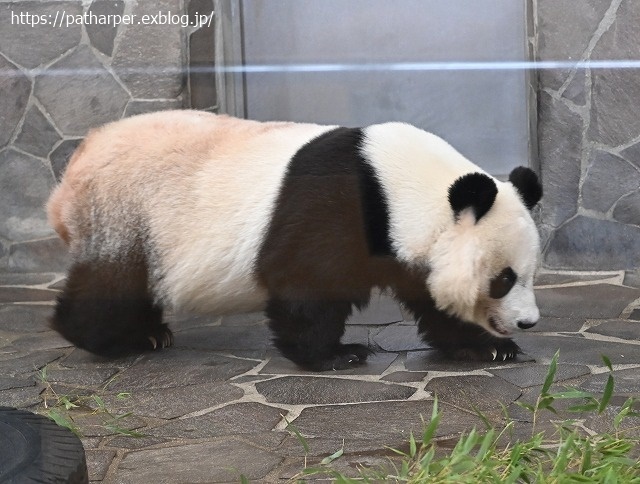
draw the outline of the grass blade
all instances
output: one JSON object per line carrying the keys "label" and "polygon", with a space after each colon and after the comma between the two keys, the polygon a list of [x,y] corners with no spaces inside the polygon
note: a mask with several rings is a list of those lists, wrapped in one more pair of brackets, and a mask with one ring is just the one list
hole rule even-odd
{"label": "grass blade", "polygon": [[557,363],[559,356],[559,349],[554,355],[550,364],[541,392],[542,396],[548,394],[550,388],[554,381],[555,376],[557,368]]}
{"label": "grass blade", "polygon": [[342,448],[330,455],[321,460],[320,464],[323,465],[327,465],[329,464],[343,455],[344,451],[344,445]]}
{"label": "grass blade", "polygon": [[598,413],[600,414],[604,411],[608,404],[612,396],[614,387],[614,380],[613,375],[610,374],[607,380],[603,394],[602,399],[598,408]]}

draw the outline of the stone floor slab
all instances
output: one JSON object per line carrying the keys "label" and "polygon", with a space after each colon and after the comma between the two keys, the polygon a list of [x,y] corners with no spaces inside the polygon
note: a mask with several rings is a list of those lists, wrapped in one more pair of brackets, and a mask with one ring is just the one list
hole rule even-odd
{"label": "stone floor slab", "polygon": [[422,350],[430,348],[428,344],[423,342],[417,332],[417,326],[402,324],[392,324],[384,328],[373,336],[373,341],[385,351],[403,351]]}
{"label": "stone floor slab", "polygon": [[[325,372],[322,374],[341,375],[380,375],[398,358],[396,353],[377,352],[369,356],[365,364],[359,365],[349,369]],[[260,370],[260,374],[277,375],[305,375],[310,373],[302,369],[289,360],[276,353],[270,352],[270,358],[268,363]]]}
{"label": "stone floor slab", "polygon": [[605,366],[600,355],[608,356],[613,364],[630,364],[640,361],[640,345],[627,344],[589,339],[578,336],[557,337],[553,336],[540,336],[532,334],[521,339],[521,347],[529,354],[534,356],[538,362],[546,363],[551,360],[556,351],[560,350],[558,362],[601,366]]}
{"label": "stone floor slab", "polygon": [[496,415],[501,413],[502,409],[501,404],[508,405],[518,399],[522,393],[518,387],[498,377],[474,375],[466,376],[451,376],[434,378],[428,382],[425,388],[441,401],[448,403],[459,408],[469,408],[469,403],[474,401],[474,406],[480,411]]}
{"label": "stone floor slab", "polygon": [[537,324],[532,328],[527,330],[525,333],[534,332],[556,332],[554,333],[563,332],[576,333],[581,330],[586,320],[586,317],[567,318],[541,317]]}
{"label": "stone floor slab", "polygon": [[[429,422],[433,406],[433,401],[403,401],[397,402],[365,403],[357,405],[336,405],[305,408],[300,415],[293,423],[303,436],[312,438],[331,437],[345,440],[345,447],[355,441],[375,441],[380,448],[386,446],[399,446],[406,442],[411,432],[415,435],[422,435],[422,419]],[[482,424],[481,420],[474,414],[461,411],[441,402],[440,407],[443,414],[440,425],[436,433],[437,436],[456,434]]]}
{"label": "stone floor slab", "polygon": [[593,333],[628,340],[640,340],[640,321],[628,320],[607,320],[590,327],[587,331],[587,333]]}
{"label": "stone floor slab", "polygon": [[347,324],[384,325],[404,320],[400,309],[399,305],[395,300],[389,296],[384,294],[374,294],[371,299],[369,305],[364,309],[360,311],[355,311],[349,319]]}
{"label": "stone floor slab", "polygon": [[[543,384],[548,373],[549,369],[549,365],[532,364],[525,366],[521,366],[509,368],[496,368],[489,371],[499,377],[520,388],[526,388]],[[590,374],[589,368],[582,365],[560,364],[557,368],[555,375],[554,381],[559,382]]]}
{"label": "stone floor slab", "polygon": [[41,285],[49,283],[55,280],[57,274],[49,273],[0,273],[0,286],[8,286],[15,285],[24,286]]}
{"label": "stone floor slab", "polygon": [[408,398],[415,392],[414,388],[397,385],[337,378],[299,377],[293,376],[288,376],[257,383],[255,388],[269,402],[297,405],[365,402],[370,401],[403,400]]}
{"label": "stone floor slab", "polygon": [[[256,366],[258,362],[220,356],[213,353],[189,351],[182,351],[171,348],[160,352],[143,355],[133,366],[124,370],[109,388],[117,391],[146,390],[219,382],[244,373]],[[179,371],[169,371],[172,369],[179,369]]]}
{"label": "stone floor slab", "polygon": [[105,478],[109,467],[116,455],[115,450],[98,450],[92,449],[85,451],[86,462],[90,481],[100,481]]}
{"label": "stone floor slab", "polygon": [[233,401],[242,397],[244,392],[236,386],[220,382],[197,385],[182,386],[170,388],[138,391],[133,389],[128,393],[126,398],[111,395],[103,398],[108,408],[119,413],[133,412],[137,415],[167,419],[173,419],[196,411],[205,409]]}
{"label": "stone floor slab", "polygon": [[251,480],[260,480],[282,461],[282,457],[274,453],[231,439],[221,441],[200,443],[157,449],[141,450],[127,454],[120,463],[114,478],[115,483],[128,484],[132,482],[144,482],[160,484],[174,484],[178,475],[181,482],[198,483],[220,483],[239,482],[241,475]]}
{"label": "stone floor slab", "polygon": [[246,350],[265,349],[271,347],[271,334],[266,325],[254,325],[252,326],[216,326],[210,327],[189,329],[178,333],[174,339],[174,347],[205,350],[211,351],[222,350]]}
{"label": "stone floor slab", "polygon": [[425,371],[398,371],[389,374],[380,379],[383,381],[395,382],[399,383],[416,382],[421,382],[429,373]]}
{"label": "stone floor slab", "polygon": [[572,284],[570,283],[599,281],[608,280],[613,278],[620,277],[620,271],[615,272],[587,273],[565,273],[561,272],[541,273],[536,276],[534,282],[535,286],[555,285]]}
{"label": "stone floor slab", "polygon": [[97,386],[106,382],[118,372],[117,368],[98,368],[96,369],[47,369],[46,376],[46,381],[53,383],[61,383],[70,385],[89,386]]}
{"label": "stone floor slab", "polygon": [[568,318],[577,318],[581,317],[595,319],[609,319],[617,318],[629,303],[640,297],[640,290],[611,284],[593,284],[595,285],[552,288],[536,290],[536,297],[540,308],[541,316]]}
{"label": "stone floor slab", "polygon": [[160,437],[196,439],[245,434],[254,434],[271,430],[282,420],[282,416],[287,414],[287,410],[251,402],[228,405],[203,415],[175,420],[164,425],[149,430],[147,434]]}
{"label": "stone floor slab", "polygon": [[[614,382],[614,392],[618,394],[632,395],[637,397],[640,396],[640,367],[622,370],[616,370],[613,372]],[[609,376],[609,372],[590,376],[581,386],[582,389],[591,392],[602,392]]]}
{"label": "stone floor slab", "polygon": [[40,305],[6,304],[0,306],[0,330],[10,331],[24,333],[32,333],[45,331],[49,331],[47,321],[52,312],[52,307]]}
{"label": "stone floor slab", "polygon": [[41,351],[38,351],[21,356],[0,361],[0,375],[7,376],[30,374],[40,369],[44,366],[62,357],[65,354],[59,350],[45,350]]}
{"label": "stone floor slab", "polygon": [[59,292],[51,290],[1,286],[0,289],[0,303],[17,302],[47,302],[54,301]]}
{"label": "stone floor slab", "polygon": [[72,344],[61,336],[59,333],[52,331],[48,331],[35,334],[22,336],[13,341],[13,346],[21,350],[36,351],[61,348],[71,348]]}

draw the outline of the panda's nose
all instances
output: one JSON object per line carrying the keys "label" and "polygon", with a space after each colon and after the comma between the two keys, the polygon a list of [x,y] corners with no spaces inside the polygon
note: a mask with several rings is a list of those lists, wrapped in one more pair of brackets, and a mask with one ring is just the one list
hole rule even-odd
{"label": "panda's nose", "polygon": [[517,322],[517,326],[522,329],[528,329],[536,325],[536,321],[530,321],[522,320]]}

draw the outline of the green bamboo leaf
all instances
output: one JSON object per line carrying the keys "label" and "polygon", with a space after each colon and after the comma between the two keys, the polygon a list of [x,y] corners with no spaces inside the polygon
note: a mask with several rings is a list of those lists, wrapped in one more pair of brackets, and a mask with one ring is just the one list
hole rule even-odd
{"label": "green bamboo leaf", "polygon": [[605,355],[601,355],[601,358],[609,370],[610,371],[612,372],[613,370],[611,362],[609,358]]}
{"label": "green bamboo leaf", "polygon": [[559,349],[554,355],[550,364],[541,392],[543,395],[547,394],[554,380],[557,368],[557,362],[559,355]]}
{"label": "green bamboo leaf", "polygon": [[329,464],[343,455],[344,451],[344,447],[342,447],[342,448],[330,455],[321,460],[320,464],[323,465],[327,465]]}
{"label": "green bamboo leaf", "polygon": [[604,411],[608,404],[610,400],[613,393],[614,385],[614,380],[613,375],[609,375],[607,382],[605,386],[602,399],[598,408],[598,413],[600,414]]}
{"label": "green bamboo leaf", "polygon": [[437,397],[434,401],[433,406],[431,419],[429,423],[426,427],[423,432],[423,436],[422,440],[424,446],[429,444],[437,429],[441,418],[441,414],[438,410],[438,402]]}
{"label": "green bamboo leaf", "polygon": [[295,426],[290,422],[288,420],[286,417],[282,416],[287,424],[288,425],[284,428],[287,430],[293,433],[301,444],[305,452],[305,454],[309,454],[309,446],[306,440]]}
{"label": "green bamboo leaf", "polygon": [[411,458],[412,458],[416,455],[417,447],[415,439],[412,432],[410,433],[409,446],[409,454]]}

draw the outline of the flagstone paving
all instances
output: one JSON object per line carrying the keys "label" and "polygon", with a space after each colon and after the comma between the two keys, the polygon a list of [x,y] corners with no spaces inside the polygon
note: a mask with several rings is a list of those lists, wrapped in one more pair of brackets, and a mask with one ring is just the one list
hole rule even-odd
{"label": "flagstone paving", "polygon": [[[542,317],[537,326],[515,337],[524,352],[515,361],[486,363],[449,361],[420,341],[411,320],[387,295],[375,295],[369,308],[353,316],[343,340],[366,343],[377,351],[366,364],[349,370],[319,373],[306,372],[280,356],[272,346],[264,316],[260,313],[222,317],[191,317],[182,314],[168,317],[175,334],[175,346],[164,351],[117,359],[98,358],[74,348],[47,327],[46,321],[63,277],[59,274],[0,274],[0,404],[46,413],[63,396],[80,405],[67,413],[82,436],[91,481],[123,483],[239,482],[242,476],[254,482],[283,482],[297,475],[307,465],[313,465],[342,447],[345,454],[331,464],[335,469],[353,474],[358,465],[385,465],[397,458],[388,447],[405,448],[409,434],[421,432],[422,420],[430,417],[436,395],[443,414],[436,438],[443,448],[449,448],[460,433],[483,424],[477,409],[497,427],[504,423],[503,406],[518,420],[514,438],[531,432],[531,418],[515,402],[534,402],[554,354],[560,350],[556,387],[566,385],[597,393],[602,391],[609,373],[601,355],[606,355],[613,364],[616,387],[612,405],[621,405],[628,396],[640,395],[640,290],[637,279],[620,272],[586,273],[549,273],[539,275],[536,289]],[[595,431],[607,431],[607,414],[585,420],[584,426]],[[287,428],[290,422],[300,435]]]}

